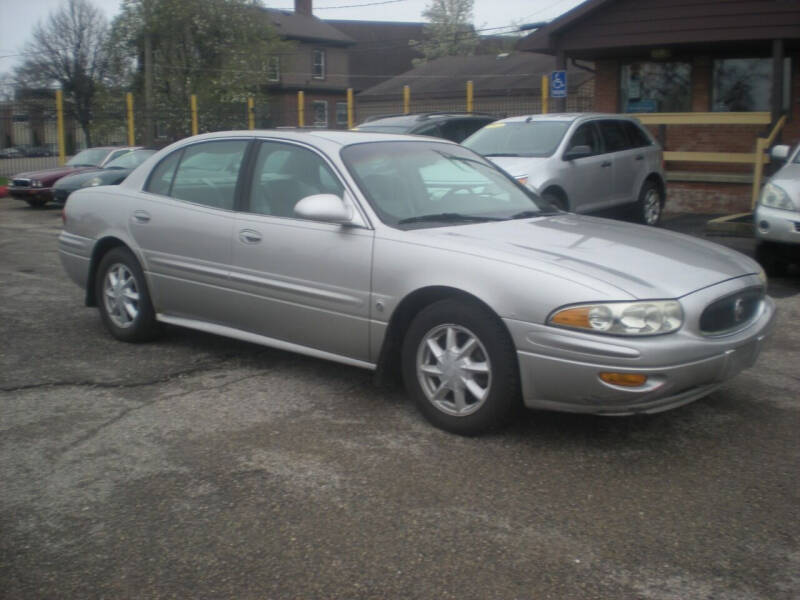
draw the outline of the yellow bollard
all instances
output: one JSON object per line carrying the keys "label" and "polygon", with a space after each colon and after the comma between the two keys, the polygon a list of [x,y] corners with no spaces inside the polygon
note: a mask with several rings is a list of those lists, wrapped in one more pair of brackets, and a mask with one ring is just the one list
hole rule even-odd
{"label": "yellow bollard", "polygon": [[549,77],[543,74],[541,82],[541,110],[542,114],[548,114],[549,84]]}
{"label": "yellow bollard", "polygon": [[467,97],[467,113],[473,113],[473,100],[474,88],[473,81],[469,80],[466,85]]}
{"label": "yellow bollard", "polygon": [[58,153],[58,161],[59,165],[64,165],[65,161],[65,147],[64,126],[63,103],[63,94],[61,90],[56,90],[57,123]]}
{"label": "yellow bollard", "polygon": [[192,94],[190,98],[191,112],[191,117],[192,135],[198,135],[198,126],[197,103],[197,98],[195,94]]}
{"label": "yellow bollard", "polygon": [[133,94],[129,92],[126,95],[127,113],[128,135],[128,146],[135,146],[134,122],[133,101]]}
{"label": "yellow bollard", "polygon": [[304,114],[304,109],[305,105],[304,96],[304,91],[298,91],[298,127],[304,127],[304,121],[305,123]]}
{"label": "yellow bollard", "polygon": [[354,104],[353,89],[348,87],[347,92],[347,117],[348,129],[352,129],[354,126]]}
{"label": "yellow bollard", "polygon": [[249,130],[255,130],[254,100],[252,97],[249,97],[247,102],[248,112],[248,126]]}
{"label": "yellow bollard", "polygon": [[410,88],[408,85],[404,85],[403,90],[403,94],[404,114],[410,114]]}

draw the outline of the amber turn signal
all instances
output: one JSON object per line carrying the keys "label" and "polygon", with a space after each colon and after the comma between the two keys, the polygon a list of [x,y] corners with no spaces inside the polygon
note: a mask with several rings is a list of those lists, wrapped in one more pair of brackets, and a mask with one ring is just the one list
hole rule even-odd
{"label": "amber turn signal", "polygon": [[589,318],[590,306],[581,306],[560,311],[551,317],[552,323],[568,327],[573,327],[591,329]]}
{"label": "amber turn signal", "polygon": [[599,376],[601,380],[609,384],[628,387],[639,387],[643,385],[647,382],[647,376],[643,374],[629,373],[623,373],[601,372]]}

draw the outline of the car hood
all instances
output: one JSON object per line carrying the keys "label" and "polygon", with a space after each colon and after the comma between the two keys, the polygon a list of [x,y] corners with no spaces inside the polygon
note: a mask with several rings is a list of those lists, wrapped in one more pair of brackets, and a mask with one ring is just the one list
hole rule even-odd
{"label": "car hood", "polygon": [[487,257],[549,272],[562,278],[581,280],[586,277],[611,285],[638,299],[678,298],[695,291],[729,279],[760,272],[758,265],[745,255],[716,244],[666,230],[605,219],[568,214],[555,216],[418,230],[413,232],[427,238],[430,245],[443,246],[462,253]]}
{"label": "car hood", "polygon": [[64,176],[70,174],[84,171],[88,169],[94,169],[94,167],[58,167],[15,174],[12,179],[39,179],[46,185],[54,182]]}
{"label": "car hood", "polygon": [[536,166],[547,161],[547,157],[501,157],[487,157],[489,160],[515,178],[526,177],[531,173]]}
{"label": "car hood", "polygon": [[116,177],[124,178],[124,175],[119,175],[122,173],[128,174],[131,170],[107,169],[96,168],[92,169],[82,169],[78,172],[74,172],[58,180],[53,188],[58,189],[65,189],[71,191],[82,187],[85,182],[95,177],[101,177],[104,182],[118,179]]}

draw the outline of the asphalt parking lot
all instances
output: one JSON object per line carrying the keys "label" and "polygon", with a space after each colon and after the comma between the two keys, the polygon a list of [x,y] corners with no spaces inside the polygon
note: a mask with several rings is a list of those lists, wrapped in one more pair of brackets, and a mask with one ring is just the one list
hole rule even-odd
{"label": "asphalt parking lot", "polygon": [[[456,437],[431,428],[397,388],[375,388],[369,372],[173,327],[156,344],[130,345],[114,341],[103,328],[96,310],[83,307],[83,294],[62,272],[54,244],[61,225],[59,209],[36,210],[6,197],[0,207],[0,598],[191,598],[726,599],[800,599],[800,292],[800,274],[769,283],[779,308],[777,327],[757,365],[707,398],[664,414],[619,419],[529,412],[505,432],[474,439]],[[669,219],[666,226],[703,234],[696,218]],[[747,252],[753,249],[747,238],[713,238]]]}

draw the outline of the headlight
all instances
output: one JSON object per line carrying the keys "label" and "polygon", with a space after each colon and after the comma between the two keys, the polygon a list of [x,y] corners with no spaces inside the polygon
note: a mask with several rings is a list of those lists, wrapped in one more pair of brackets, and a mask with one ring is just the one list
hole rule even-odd
{"label": "headlight", "polygon": [[655,335],[669,333],[678,330],[683,322],[683,314],[680,304],[673,300],[657,300],[653,301],[601,303],[575,305],[556,310],[548,319],[548,324],[558,326],[598,333],[617,335]]}
{"label": "headlight", "polygon": [[762,190],[760,196],[759,203],[764,206],[786,210],[795,211],[799,209],[786,192],[780,187],[771,183],[767,183]]}
{"label": "headlight", "polygon": [[82,187],[91,187],[98,186],[103,184],[103,182],[102,178],[98,177],[93,177],[87,181],[82,184]]}
{"label": "headlight", "polygon": [[31,187],[37,188],[41,188],[42,186],[42,181],[40,180],[32,179],[31,182]]}

